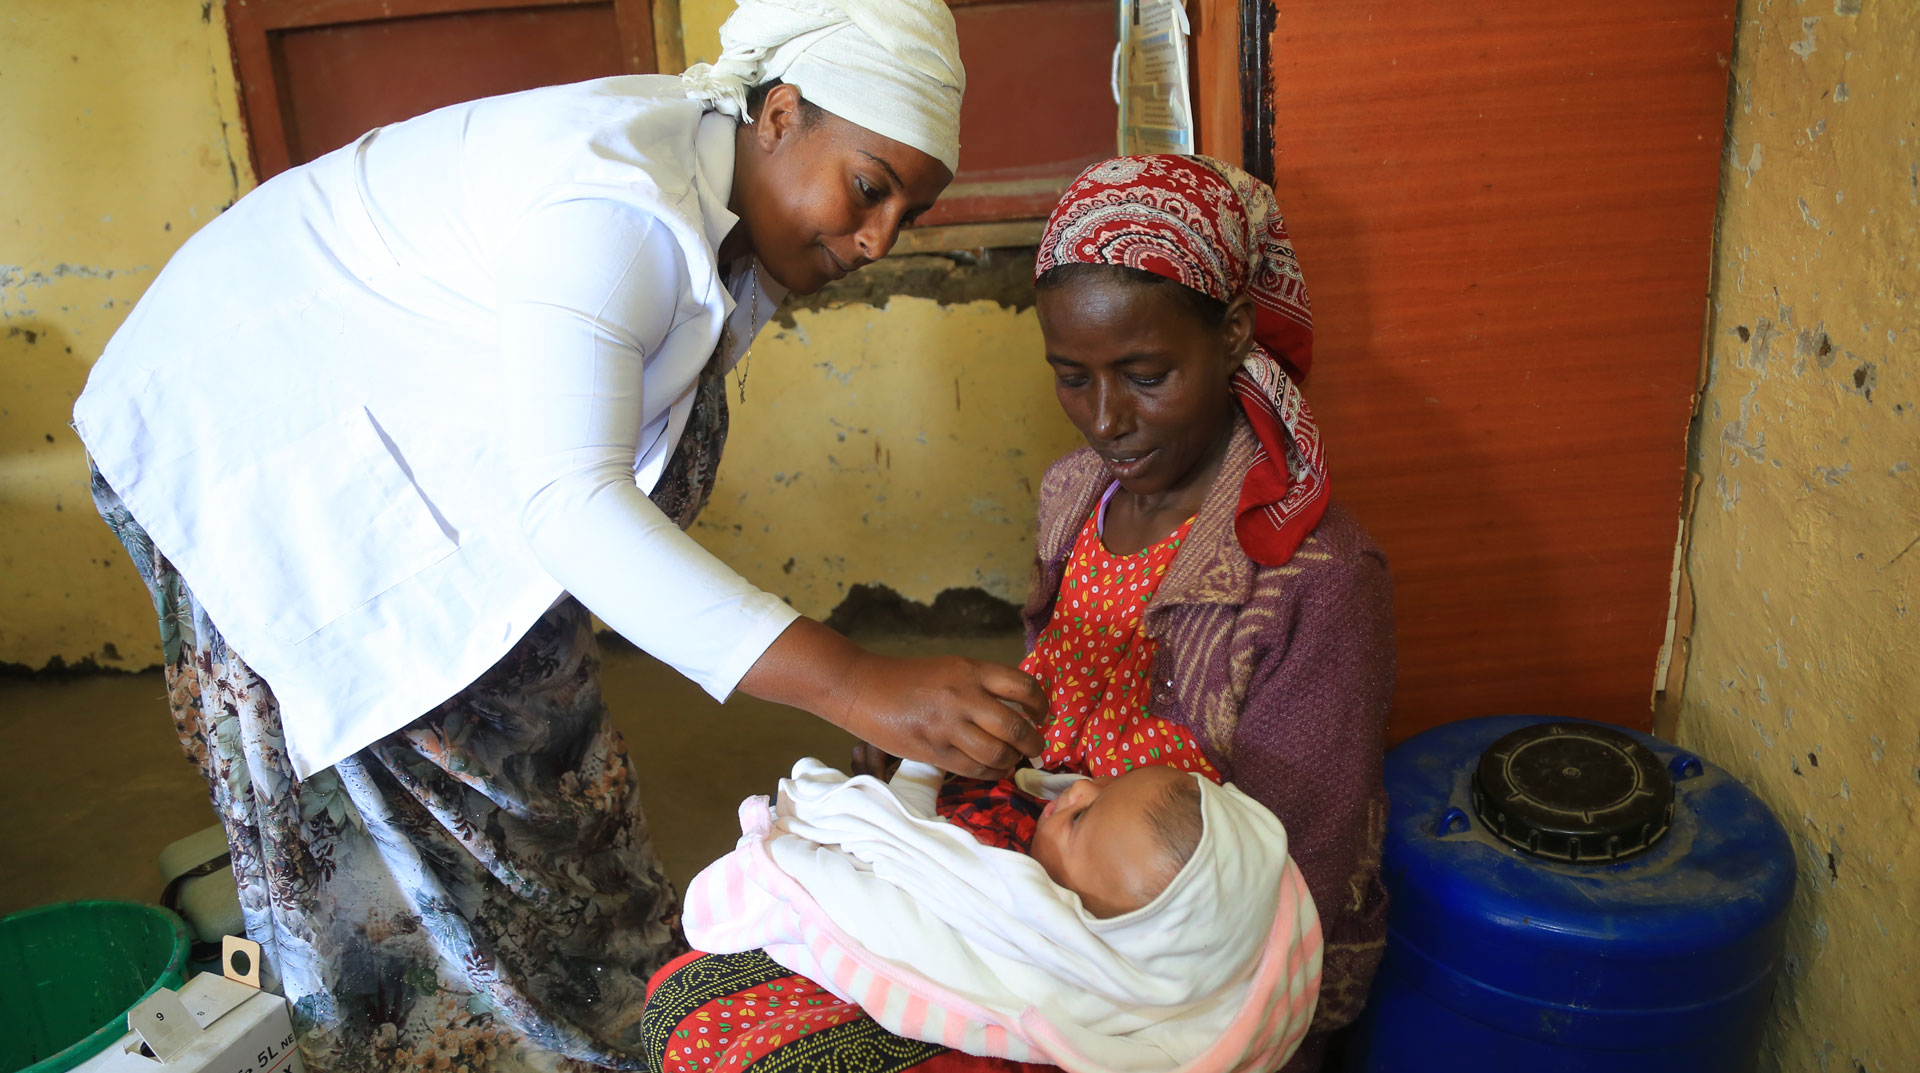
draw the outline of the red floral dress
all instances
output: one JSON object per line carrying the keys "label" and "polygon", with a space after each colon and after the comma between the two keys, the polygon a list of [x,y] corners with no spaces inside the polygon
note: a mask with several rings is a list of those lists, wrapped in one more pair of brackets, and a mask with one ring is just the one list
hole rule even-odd
{"label": "red floral dress", "polygon": [[1105,548],[1099,525],[1104,499],[1080,532],[1063,577],[1052,616],[1021,668],[1036,678],[1049,697],[1051,721],[1045,729],[1047,747],[1037,766],[1098,776],[1121,774],[1138,766],[1159,765],[1199,772],[1219,783],[1220,776],[1185,729],[1147,713],[1155,644],[1141,629],[1145,609],[1193,524],[1191,517],[1168,536],[1135,554],[1118,556]]}
{"label": "red floral dress", "polygon": [[[1155,645],[1142,631],[1143,613],[1193,523],[1191,518],[1168,536],[1135,554],[1119,556],[1105,549],[1099,529],[1104,499],[1079,534],[1051,619],[1021,668],[1036,678],[1049,697],[1050,716],[1039,766],[1096,776],[1121,774],[1140,766],[1159,765],[1199,772],[1219,783],[1220,776],[1185,729],[1147,713]],[[642,1023],[650,1067],[658,1073],[815,1073],[826,1062],[843,1073],[1059,1073],[1054,1067],[972,1056],[890,1034],[865,1015],[864,1011],[756,952],[718,956],[693,953],[671,963],[654,977]],[[1005,780],[995,783],[950,777],[941,789],[939,813],[988,844],[1023,851],[1031,842],[1039,807]]]}

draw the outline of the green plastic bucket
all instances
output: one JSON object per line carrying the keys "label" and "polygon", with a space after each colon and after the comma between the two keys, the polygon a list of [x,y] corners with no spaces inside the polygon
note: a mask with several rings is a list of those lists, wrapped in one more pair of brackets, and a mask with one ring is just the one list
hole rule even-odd
{"label": "green plastic bucket", "polygon": [[120,901],[77,901],[30,909],[0,919],[0,1073],[56,1073],[74,1068],[121,1037],[127,1030],[126,1012],[163,987],[179,989],[188,960],[189,938],[183,922],[173,913],[160,907]]}

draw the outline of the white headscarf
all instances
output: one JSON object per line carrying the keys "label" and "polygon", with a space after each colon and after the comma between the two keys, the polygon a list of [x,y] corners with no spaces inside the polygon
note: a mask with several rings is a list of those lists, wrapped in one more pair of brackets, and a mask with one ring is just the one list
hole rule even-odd
{"label": "white headscarf", "polygon": [[960,108],[965,82],[953,17],[942,0],[742,0],[721,28],[722,56],[713,64],[694,64],[682,76],[689,95],[743,122],[750,122],[745,97],[751,88],[775,79],[797,86],[802,97],[844,119],[933,156],[955,173],[958,169]]}

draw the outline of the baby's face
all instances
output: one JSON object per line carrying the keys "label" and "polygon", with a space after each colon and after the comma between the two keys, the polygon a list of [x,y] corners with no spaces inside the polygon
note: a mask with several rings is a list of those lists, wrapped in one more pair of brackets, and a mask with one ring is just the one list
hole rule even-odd
{"label": "baby's face", "polygon": [[1192,776],[1167,766],[1140,767],[1117,777],[1099,777],[1076,782],[1042,811],[1029,852],[1041,864],[1055,883],[1078,894],[1089,913],[1098,918],[1114,917],[1144,906],[1165,889],[1182,865],[1168,851],[1151,818],[1179,781],[1191,781]]}

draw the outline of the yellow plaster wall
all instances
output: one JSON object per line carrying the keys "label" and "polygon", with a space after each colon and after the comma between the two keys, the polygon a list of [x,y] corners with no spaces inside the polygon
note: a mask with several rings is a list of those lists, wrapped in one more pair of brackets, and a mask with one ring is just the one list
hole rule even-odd
{"label": "yellow plaster wall", "polygon": [[66,422],[93,359],[176,247],[252,183],[244,147],[237,143],[237,103],[220,4],[191,0],[0,0],[0,554],[0,661],[40,668],[54,659],[135,668],[158,662],[153,612],[123,552],[94,513],[87,489],[85,454]]}
{"label": "yellow plaster wall", "polygon": [[1677,725],[1682,742],[1730,768],[1765,798],[1786,825],[1800,860],[1785,978],[1776,995],[1764,1069],[1894,1073],[1920,1068],[1920,834],[1920,516],[1920,269],[1920,5],[1882,0],[1747,0],[1741,5],[1707,357],[1709,374],[1696,429],[1698,490],[1686,563],[1697,609]]}
{"label": "yellow plaster wall", "polygon": [[825,616],[855,583],[882,584],[925,604],[947,588],[975,586],[1016,604],[1023,598],[1032,554],[1036,489],[1047,462],[1082,443],[1055,403],[1036,318],[986,301],[946,306],[927,299],[895,296],[883,310],[864,304],[796,313],[794,328],[769,327],[747,357],[745,403],[733,394],[735,419],[713,498],[695,529],[696,538],[752,580],[812,615]]}
{"label": "yellow plaster wall", "polygon": [[680,0],[686,59],[689,65],[699,62],[713,62],[720,53],[719,28],[735,7],[735,0]]}

